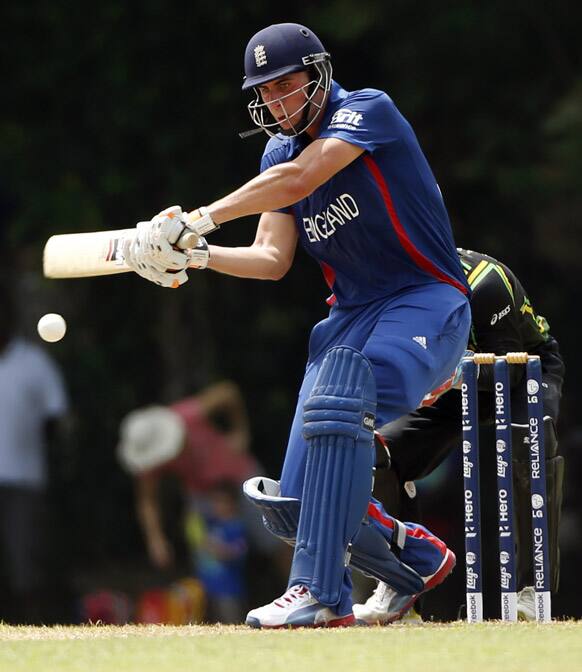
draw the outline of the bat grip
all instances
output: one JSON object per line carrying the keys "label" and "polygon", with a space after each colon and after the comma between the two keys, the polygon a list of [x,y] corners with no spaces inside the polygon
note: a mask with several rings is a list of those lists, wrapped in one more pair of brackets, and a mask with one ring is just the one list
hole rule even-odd
{"label": "bat grip", "polygon": [[184,233],[181,235],[176,244],[181,249],[191,249],[195,248],[197,244],[200,237],[197,233],[186,229]]}

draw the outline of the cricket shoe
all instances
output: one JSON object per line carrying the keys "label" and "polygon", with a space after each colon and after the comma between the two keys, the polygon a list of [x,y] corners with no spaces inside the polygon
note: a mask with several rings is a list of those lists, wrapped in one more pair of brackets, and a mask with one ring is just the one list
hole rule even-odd
{"label": "cricket shoe", "polygon": [[417,618],[406,618],[418,598],[424,593],[442,583],[452,571],[456,563],[456,558],[453,552],[447,548],[442,561],[435,573],[423,578],[425,586],[421,592],[412,595],[400,594],[384,582],[379,582],[373,593],[364,604],[354,604],[353,611],[355,618],[371,625],[376,624],[387,624],[401,620],[416,622]]}
{"label": "cricket shoe", "polygon": [[295,585],[288,589],[284,595],[269,604],[250,611],[246,618],[246,624],[254,628],[335,627],[343,627],[355,625],[355,617],[351,612],[346,615],[339,615],[317,601],[305,585]]}
{"label": "cricket shoe", "polygon": [[535,591],[533,586],[527,586],[517,593],[517,614],[519,620],[530,621],[536,621],[535,600]]}
{"label": "cricket shoe", "polygon": [[385,624],[404,619],[408,611],[405,606],[410,602],[411,595],[400,595],[386,583],[380,581],[372,594],[364,604],[353,604],[353,611],[355,618],[368,624]]}

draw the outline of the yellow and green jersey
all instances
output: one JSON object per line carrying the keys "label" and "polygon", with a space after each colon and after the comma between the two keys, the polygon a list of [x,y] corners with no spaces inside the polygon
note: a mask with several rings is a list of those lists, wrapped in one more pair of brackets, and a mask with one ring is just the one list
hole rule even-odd
{"label": "yellow and green jersey", "polygon": [[[525,352],[542,355],[542,366],[546,358],[549,369],[562,364],[557,343],[550,333],[548,321],[536,312],[520,281],[506,265],[485,254],[458,248],[459,257],[472,293],[471,301],[472,319],[469,347],[477,352],[490,352],[501,355],[511,352]],[[480,378],[479,385],[480,389],[489,389],[492,385],[492,372],[486,370]],[[516,367],[512,372],[512,385],[520,376],[517,370],[523,367]]]}
{"label": "yellow and green jersey", "polygon": [[521,351],[533,352],[550,338],[549,325],[546,319],[535,312],[531,302],[518,278],[507,266],[490,256],[469,250],[458,249],[460,260],[472,292],[471,304],[473,316],[473,321],[470,345],[477,351],[502,354],[506,352]]}

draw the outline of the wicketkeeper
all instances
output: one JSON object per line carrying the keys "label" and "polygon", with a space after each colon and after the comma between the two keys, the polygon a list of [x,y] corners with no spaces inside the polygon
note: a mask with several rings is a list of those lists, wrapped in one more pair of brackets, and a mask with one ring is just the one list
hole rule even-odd
{"label": "wicketkeeper", "polygon": [[[506,265],[485,254],[459,249],[459,254],[471,291],[472,325],[469,342],[470,351],[503,355],[509,352],[525,352],[540,356],[543,380],[544,424],[552,593],[558,590],[560,567],[558,536],[564,474],[564,458],[559,454],[556,429],[564,374],[564,365],[556,339],[551,336],[547,320],[536,312],[520,281]],[[380,428],[391,456],[391,469],[380,468],[377,473],[375,495],[398,517],[405,511],[414,516],[419,516],[414,482],[430,474],[450,453],[461,446],[460,366],[445,384],[425,398],[420,408]],[[514,496],[517,549],[518,616],[530,620],[535,619],[532,558],[530,482],[527,401],[523,366],[510,366]],[[365,604],[354,606],[355,615],[368,622],[392,621],[403,598],[381,583]],[[494,425],[493,367],[480,367],[478,382],[479,425]],[[387,467],[387,452],[379,450],[378,466]]]}

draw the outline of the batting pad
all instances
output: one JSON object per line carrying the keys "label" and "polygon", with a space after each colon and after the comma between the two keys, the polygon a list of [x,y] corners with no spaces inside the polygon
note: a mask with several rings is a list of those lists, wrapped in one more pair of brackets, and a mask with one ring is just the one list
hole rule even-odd
{"label": "batting pad", "polygon": [[367,358],[355,349],[343,346],[330,349],[324,359],[311,393],[304,406],[304,425],[303,434],[308,444],[305,476],[296,545],[288,586],[299,584],[308,586],[313,596],[322,604],[333,606],[339,603],[347,561],[347,549],[365,515],[371,492],[374,460],[373,435],[376,406],[376,387],[370,363]]}
{"label": "batting pad", "polygon": [[267,530],[287,543],[294,546],[296,539],[301,503],[299,499],[281,496],[279,482],[265,477],[254,477],[244,482],[243,487],[243,492],[247,499],[261,511],[263,523]]}
{"label": "batting pad", "polygon": [[[408,595],[416,594],[424,589],[424,582],[416,572],[401,561],[392,551],[389,542],[381,532],[367,520],[363,520],[358,526],[358,530],[350,547],[351,552],[349,558],[350,566],[369,576],[385,582],[400,593]],[[301,505],[300,499],[281,496],[279,482],[265,477],[253,477],[243,483],[243,491],[248,500],[260,510],[266,529],[290,545],[295,545]],[[393,518],[396,525],[404,526]]]}

